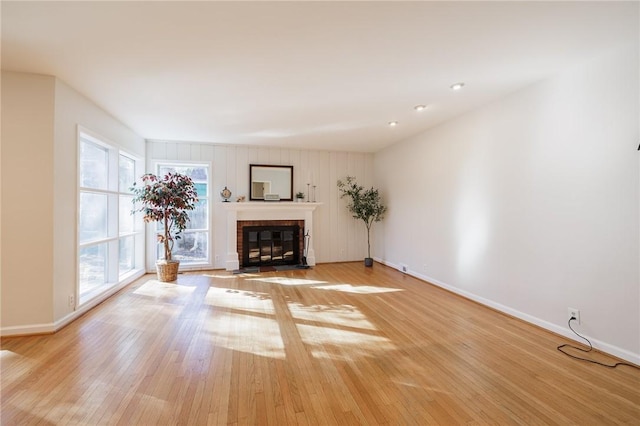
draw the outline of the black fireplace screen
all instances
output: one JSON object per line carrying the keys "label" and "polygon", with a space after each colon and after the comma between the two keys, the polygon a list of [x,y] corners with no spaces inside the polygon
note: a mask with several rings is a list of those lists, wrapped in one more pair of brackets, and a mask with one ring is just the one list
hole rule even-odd
{"label": "black fireplace screen", "polygon": [[243,229],[243,266],[272,265],[295,264],[300,263],[299,253],[300,249],[299,240],[299,226],[245,226]]}

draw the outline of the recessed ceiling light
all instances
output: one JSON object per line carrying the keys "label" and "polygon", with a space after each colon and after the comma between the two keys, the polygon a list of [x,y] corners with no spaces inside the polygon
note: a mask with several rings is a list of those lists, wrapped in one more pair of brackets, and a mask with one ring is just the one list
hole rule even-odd
{"label": "recessed ceiling light", "polygon": [[426,109],[426,105],[416,105],[414,108],[414,110],[420,112],[418,111],[422,111]]}
{"label": "recessed ceiling light", "polygon": [[451,89],[455,91],[459,90],[464,87],[465,84],[462,82],[458,82],[460,83],[456,83],[450,86]]}
{"label": "recessed ceiling light", "polygon": [[396,121],[391,121],[387,124],[391,127],[394,127],[398,125],[398,122]]}

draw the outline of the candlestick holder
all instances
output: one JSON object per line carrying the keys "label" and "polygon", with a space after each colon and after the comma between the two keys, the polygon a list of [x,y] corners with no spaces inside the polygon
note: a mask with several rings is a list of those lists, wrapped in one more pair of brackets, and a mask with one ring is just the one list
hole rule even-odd
{"label": "candlestick holder", "polygon": [[307,183],[307,202],[310,202],[310,193],[309,186],[310,188],[310,183]]}
{"label": "candlestick holder", "polygon": [[313,190],[312,195],[314,204],[316,201],[316,187],[318,186],[314,185],[312,186]]}

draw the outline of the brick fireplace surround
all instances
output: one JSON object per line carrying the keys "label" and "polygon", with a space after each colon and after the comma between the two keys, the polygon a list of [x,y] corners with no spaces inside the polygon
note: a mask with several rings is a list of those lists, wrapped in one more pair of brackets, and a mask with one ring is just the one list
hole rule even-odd
{"label": "brick fireplace surround", "polygon": [[243,228],[249,226],[253,227],[288,226],[296,226],[300,228],[299,243],[300,250],[299,251],[299,259],[302,259],[304,247],[303,242],[303,231],[305,223],[304,220],[261,220],[245,221],[237,220],[237,233],[236,237],[237,241],[237,252],[239,256],[240,266],[243,267],[247,266],[242,263],[243,243],[244,245],[243,236]]}

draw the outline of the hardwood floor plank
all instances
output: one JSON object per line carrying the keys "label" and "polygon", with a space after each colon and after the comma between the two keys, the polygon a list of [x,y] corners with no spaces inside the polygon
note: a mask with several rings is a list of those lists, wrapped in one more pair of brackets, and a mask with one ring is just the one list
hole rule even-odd
{"label": "hardwood floor plank", "polygon": [[[359,263],[320,265],[308,270],[235,275],[220,270],[180,274],[177,284],[158,283],[152,275],[145,276],[54,335],[3,338],[1,356],[1,424],[161,425],[303,425],[543,424],[637,424],[640,420],[640,371],[627,367],[611,369],[572,360],[555,349],[568,340],[378,264],[366,269]],[[592,357],[608,363],[614,361],[604,354],[593,352]]]}

